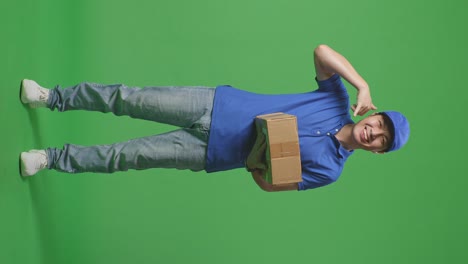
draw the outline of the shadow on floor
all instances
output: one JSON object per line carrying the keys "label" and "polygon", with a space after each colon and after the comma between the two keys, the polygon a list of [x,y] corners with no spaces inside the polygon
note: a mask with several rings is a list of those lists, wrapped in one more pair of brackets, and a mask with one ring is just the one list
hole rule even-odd
{"label": "shadow on floor", "polygon": [[[43,170],[37,175],[29,177],[22,177],[19,170],[18,174],[22,179],[23,183],[28,184],[31,204],[34,227],[36,231],[37,241],[40,254],[41,263],[49,263],[53,258],[50,254],[50,246],[54,244],[51,240],[54,236],[54,231],[53,224],[50,220],[52,215],[53,208],[51,208],[50,197],[47,192],[48,181],[48,170]],[[21,151],[27,151],[31,149],[38,148],[43,146],[43,139],[40,126],[41,122],[40,117],[36,109],[31,109],[28,105],[23,105],[23,108],[27,111],[29,127],[29,130],[25,133],[29,133],[32,138],[32,145]]]}
{"label": "shadow on floor", "polygon": [[23,105],[23,106],[27,111],[29,120],[30,128],[31,128],[30,132],[33,138],[33,145],[36,146],[43,146],[43,140],[40,131],[41,131],[39,125],[40,123],[39,116],[36,110],[34,109],[29,108],[29,106]]}

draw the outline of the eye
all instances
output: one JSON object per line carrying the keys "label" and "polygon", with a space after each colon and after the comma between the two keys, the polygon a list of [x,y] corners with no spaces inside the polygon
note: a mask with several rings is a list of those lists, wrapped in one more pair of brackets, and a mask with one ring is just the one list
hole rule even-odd
{"label": "eye", "polygon": [[382,127],[382,121],[379,120],[379,125],[381,129]]}
{"label": "eye", "polygon": [[386,145],[388,141],[386,136],[385,135],[382,139],[382,145],[385,146],[386,146]]}

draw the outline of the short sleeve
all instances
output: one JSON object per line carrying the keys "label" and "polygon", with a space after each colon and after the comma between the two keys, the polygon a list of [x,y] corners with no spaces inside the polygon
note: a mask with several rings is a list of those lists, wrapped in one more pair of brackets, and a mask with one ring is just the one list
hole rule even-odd
{"label": "short sleeve", "polygon": [[317,188],[320,187],[333,183],[335,180],[332,179],[323,174],[314,172],[303,172],[303,176],[302,177],[303,181],[299,183],[298,184],[298,190],[300,191]]}
{"label": "short sleeve", "polygon": [[341,77],[337,74],[335,74],[329,78],[325,80],[323,80],[319,81],[316,77],[315,79],[318,85],[318,90],[329,91],[333,91],[342,90],[346,91],[346,88],[341,80]]}

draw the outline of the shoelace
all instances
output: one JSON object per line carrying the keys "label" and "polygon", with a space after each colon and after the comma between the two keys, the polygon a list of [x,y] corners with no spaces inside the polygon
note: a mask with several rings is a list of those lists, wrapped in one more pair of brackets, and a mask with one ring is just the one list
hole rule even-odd
{"label": "shoelace", "polygon": [[[37,153],[39,154],[43,157],[40,161],[39,164],[36,164],[37,169],[41,170],[45,168],[46,168],[47,164],[47,159],[46,155],[45,155],[41,153]],[[38,165],[40,166],[37,166]]]}
{"label": "shoelace", "polygon": [[35,107],[39,107],[44,106],[47,102],[49,94],[49,92],[48,90],[39,88],[39,98],[38,102],[33,102],[29,104],[34,108]]}
{"label": "shoelace", "polygon": [[46,91],[42,89],[40,91],[39,100],[43,102],[47,102],[48,95],[49,95],[48,91]]}

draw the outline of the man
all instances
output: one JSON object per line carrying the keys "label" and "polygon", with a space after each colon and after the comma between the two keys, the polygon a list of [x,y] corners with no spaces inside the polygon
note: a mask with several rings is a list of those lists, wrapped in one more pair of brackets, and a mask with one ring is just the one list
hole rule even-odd
{"label": "man", "polygon": [[406,144],[410,133],[408,120],[401,114],[394,111],[377,113],[367,117],[356,124],[351,120],[348,112],[349,106],[348,95],[339,77],[343,77],[358,90],[357,103],[351,106],[355,116],[365,114],[369,111],[378,109],[372,102],[368,85],[344,57],[326,45],[320,45],[315,49],[314,56],[316,79],[319,85],[319,89],[310,94],[313,102],[308,105],[314,109],[308,109],[310,122],[306,125],[300,123],[306,123],[298,117],[298,120],[303,182],[296,184],[286,184],[279,186],[271,185],[261,178],[263,166],[260,153],[265,151],[264,138],[259,137],[247,162],[247,167],[252,173],[255,181],[265,191],[303,190],[327,185],[337,180],[341,173],[345,162],[355,149],[361,149],[381,154],[399,149]]}
{"label": "man", "polygon": [[[204,87],[166,87],[130,88],[123,85],[104,85],[84,83],[65,89],[48,90],[29,80],[23,80],[21,100],[32,107],[46,107],[63,111],[79,109],[113,113],[175,125],[182,129],[167,133],[110,145],[86,147],[68,144],[61,149],[32,150],[21,154],[21,175],[30,176],[45,168],[74,173],[83,172],[100,172],[109,173],[131,169],[164,168],[188,169],[195,171],[217,172],[247,166],[250,171],[261,167],[261,158],[264,153],[264,139],[256,137],[254,120],[257,115],[276,112],[288,113],[297,116],[303,181],[297,184],[271,185],[263,180],[258,169],[253,173],[255,182],[265,191],[304,190],[324,186],[337,180],[347,159],[355,149],[362,149],[378,153],[383,153],[399,149],[408,141],[409,126],[405,117],[399,113],[391,111],[372,115],[354,124],[349,113],[351,107],[355,115],[363,115],[376,108],[371,99],[369,86],[344,57],[326,45],[319,45],[314,51],[314,60],[319,88],[315,91],[301,94],[273,95],[261,95],[239,90],[229,86],[218,86],[215,90]],[[346,80],[358,90],[357,103],[350,107],[349,98],[340,76]]]}

